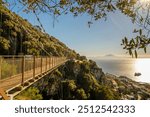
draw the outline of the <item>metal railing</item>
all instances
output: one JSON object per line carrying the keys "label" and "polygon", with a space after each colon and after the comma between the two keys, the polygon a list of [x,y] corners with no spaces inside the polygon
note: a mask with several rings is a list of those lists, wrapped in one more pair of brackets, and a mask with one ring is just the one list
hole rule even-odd
{"label": "metal railing", "polygon": [[4,88],[2,89],[7,90],[12,87],[19,84],[23,85],[25,81],[31,78],[35,78],[36,76],[44,73],[50,70],[59,65],[60,65],[66,61],[66,58],[62,57],[45,57],[27,56],[0,56],[0,88]]}

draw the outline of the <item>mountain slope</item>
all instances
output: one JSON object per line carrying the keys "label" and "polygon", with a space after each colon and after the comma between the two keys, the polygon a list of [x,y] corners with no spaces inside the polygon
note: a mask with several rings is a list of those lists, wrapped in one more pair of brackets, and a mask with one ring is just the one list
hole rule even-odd
{"label": "mountain slope", "polygon": [[16,55],[20,54],[37,55],[49,55],[58,56],[73,57],[77,57],[78,54],[74,51],[70,49],[64,44],[54,37],[47,34],[41,31],[41,29],[37,26],[32,26],[27,20],[22,18],[14,13],[13,13],[5,7],[1,5],[0,6],[0,54],[3,55]]}

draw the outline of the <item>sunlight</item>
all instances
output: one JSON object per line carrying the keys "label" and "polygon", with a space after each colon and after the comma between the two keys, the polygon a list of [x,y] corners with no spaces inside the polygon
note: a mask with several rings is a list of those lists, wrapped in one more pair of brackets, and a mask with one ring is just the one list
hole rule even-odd
{"label": "sunlight", "polygon": [[135,63],[135,72],[139,73],[143,74],[142,75],[138,77],[139,81],[141,81],[146,82],[150,80],[150,69],[149,71],[150,65],[150,59],[137,59]]}
{"label": "sunlight", "polygon": [[145,3],[150,2],[150,0],[139,0],[143,3]]}

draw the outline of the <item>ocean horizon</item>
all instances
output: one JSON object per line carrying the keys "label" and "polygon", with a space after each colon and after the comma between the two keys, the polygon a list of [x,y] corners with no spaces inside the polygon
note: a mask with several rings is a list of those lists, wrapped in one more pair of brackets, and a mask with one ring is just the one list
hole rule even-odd
{"label": "ocean horizon", "polygon": [[[109,58],[97,58],[93,59],[97,64],[101,69],[102,67],[103,72],[106,73],[112,74],[118,76],[125,76],[135,81],[139,82],[150,83],[150,72],[149,68],[150,64],[150,58],[137,58],[139,59],[131,58],[111,58],[107,57]],[[142,75],[138,76],[135,76],[136,73],[140,73]]]}

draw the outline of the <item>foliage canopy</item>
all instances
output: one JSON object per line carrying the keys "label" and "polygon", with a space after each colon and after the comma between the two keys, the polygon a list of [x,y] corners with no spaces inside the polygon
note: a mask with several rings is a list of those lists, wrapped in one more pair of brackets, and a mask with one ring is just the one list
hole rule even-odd
{"label": "foliage canopy", "polygon": [[[147,49],[147,47],[150,43],[149,33],[150,31],[150,16],[149,18],[150,12],[150,5],[149,1],[145,2],[142,0],[56,0],[58,1],[50,0],[17,0],[17,2],[15,1],[13,2],[20,3],[24,6],[22,10],[27,13],[33,12],[37,17],[37,14],[42,13],[46,13],[54,16],[54,21],[59,15],[64,14],[71,13],[75,16],[86,13],[87,14],[92,17],[91,18],[88,23],[90,27],[91,23],[92,25],[92,21],[103,19],[107,19],[107,15],[111,12],[119,11],[123,14],[131,18],[131,21],[139,25],[139,29],[136,29],[132,32],[137,33],[137,36],[132,38],[133,39],[128,39],[125,37],[122,41],[123,49],[128,50],[129,54],[133,56],[137,57],[137,50],[143,48],[145,53]],[[8,0],[4,0],[5,3]],[[38,16],[37,19],[39,20]],[[134,50],[134,55],[133,53]]]}

